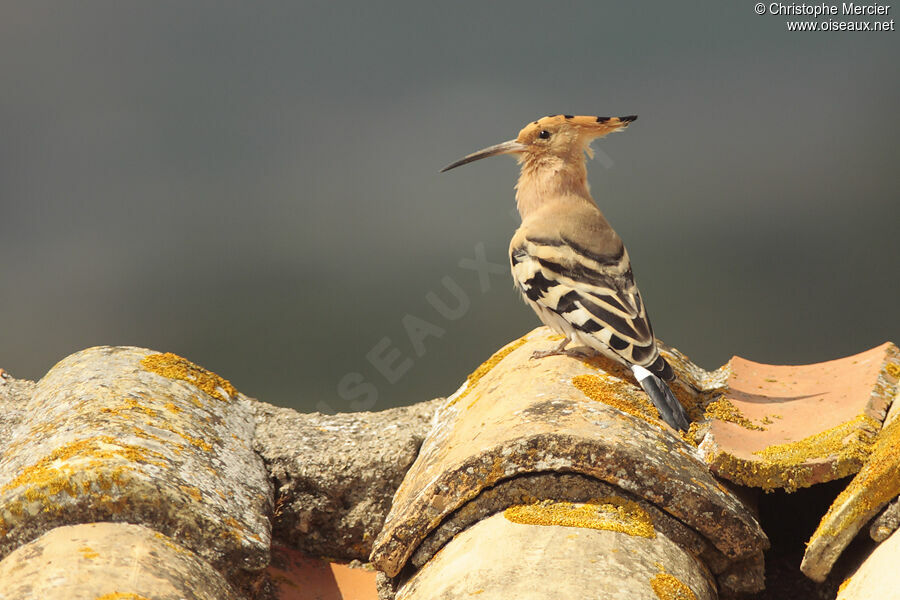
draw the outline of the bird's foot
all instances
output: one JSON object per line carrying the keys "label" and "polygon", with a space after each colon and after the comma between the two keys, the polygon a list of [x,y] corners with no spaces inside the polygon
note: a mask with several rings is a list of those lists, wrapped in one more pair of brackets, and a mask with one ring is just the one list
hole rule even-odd
{"label": "bird's foot", "polygon": [[566,346],[570,343],[570,339],[566,338],[556,347],[550,350],[538,351],[534,351],[532,354],[531,359],[538,359],[556,355],[563,355],[575,358],[586,358],[590,355],[584,351],[576,350],[566,350]]}
{"label": "bird's foot", "polygon": [[592,354],[584,351],[571,349],[569,350],[549,349],[551,350],[538,351],[534,351],[531,356],[531,359],[538,359],[556,355],[561,355],[579,359],[586,359],[592,356]]}

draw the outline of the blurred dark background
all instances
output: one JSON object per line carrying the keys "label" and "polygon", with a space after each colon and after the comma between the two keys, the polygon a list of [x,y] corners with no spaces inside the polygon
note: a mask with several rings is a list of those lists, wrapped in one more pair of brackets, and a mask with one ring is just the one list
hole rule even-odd
{"label": "blurred dark background", "polygon": [[[458,266],[482,247],[486,261],[503,264],[516,220],[512,214],[516,163],[500,157],[440,176],[439,168],[467,153],[513,137],[526,122],[549,113],[641,116],[627,131],[599,141],[589,173],[595,198],[626,242],[658,336],[710,369],[737,354],[760,362],[803,363],[841,357],[899,337],[897,264],[900,187],[900,46],[897,32],[787,32],[784,17],[754,15],[752,2],[660,2],[593,2],[349,3],[325,2],[6,2],[0,13],[0,363],[16,377],[38,378],[64,355],[95,344],[129,344],[176,352],[225,376],[248,395],[305,410],[380,409],[451,393],[494,350],[539,324],[515,294],[509,274],[489,275],[485,291],[476,271]],[[451,321],[436,311],[426,294],[456,303],[446,284],[469,301]],[[366,356],[374,348],[392,366],[387,378]],[[429,335],[416,348],[407,326]]]}

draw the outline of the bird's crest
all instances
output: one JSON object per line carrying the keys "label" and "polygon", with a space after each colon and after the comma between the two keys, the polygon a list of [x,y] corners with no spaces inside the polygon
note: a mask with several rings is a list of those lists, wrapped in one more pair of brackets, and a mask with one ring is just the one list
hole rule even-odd
{"label": "bird's crest", "polygon": [[595,139],[616,131],[620,131],[637,119],[636,115],[617,117],[562,115],[546,116],[529,124],[520,131],[517,137],[518,141],[525,144],[532,142],[544,132],[552,134],[559,132],[568,132],[577,133],[579,137],[584,137],[588,139]]}
{"label": "bird's crest", "polygon": [[550,158],[574,165],[583,165],[584,160],[583,153],[592,154],[589,147],[592,140],[623,129],[636,120],[638,116],[610,117],[562,115],[555,115],[542,118],[529,124],[521,130],[515,139],[488,147],[466,156],[441,170],[446,171],[485,158],[502,154],[516,155],[519,161],[528,164],[536,164]]}

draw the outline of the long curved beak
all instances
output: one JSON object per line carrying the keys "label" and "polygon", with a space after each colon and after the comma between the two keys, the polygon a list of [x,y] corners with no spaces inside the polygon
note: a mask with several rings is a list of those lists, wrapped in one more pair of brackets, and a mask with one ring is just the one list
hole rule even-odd
{"label": "long curved beak", "polygon": [[485,158],[502,154],[510,154],[524,151],[527,147],[514,139],[488,147],[468,155],[461,159],[449,165],[441,170],[442,173],[463,165]]}

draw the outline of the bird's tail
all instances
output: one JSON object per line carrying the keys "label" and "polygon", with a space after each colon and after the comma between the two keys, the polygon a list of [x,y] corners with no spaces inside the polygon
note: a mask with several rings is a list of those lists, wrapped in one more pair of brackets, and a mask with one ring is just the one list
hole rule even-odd
{"label": "bird's tail", "polygon": [[631,369],[643,389],[659,412],[664,421],[677,430],[687,431],[689,425],[689,421],[684,409],[667,384],[662,380],[644,368],[637,365],[632,365]]}

